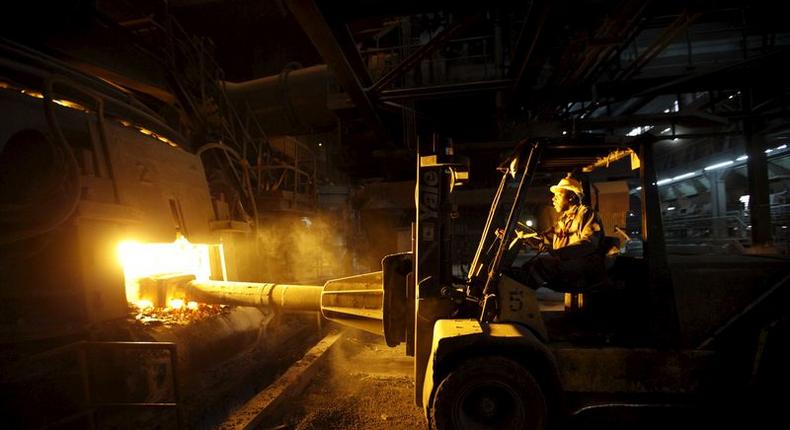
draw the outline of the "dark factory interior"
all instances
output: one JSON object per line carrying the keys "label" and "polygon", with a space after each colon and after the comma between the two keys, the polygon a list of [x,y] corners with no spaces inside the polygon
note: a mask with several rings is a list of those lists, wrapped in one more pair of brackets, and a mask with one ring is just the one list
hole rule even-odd
{"label": "dark factory interior", "polygon": [[0,427],[11,429],[530,429],[786,428],[788,367],[790,256],[790,24],[781,2],[742,0],[488,0],[32,0],[3,4],[0,32]]}

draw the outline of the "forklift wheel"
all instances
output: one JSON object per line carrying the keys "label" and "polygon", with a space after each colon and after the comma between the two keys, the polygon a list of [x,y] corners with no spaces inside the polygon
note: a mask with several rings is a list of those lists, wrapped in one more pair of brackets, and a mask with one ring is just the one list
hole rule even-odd
{"label": "forklift wheel", "polygon": [[539,384],[527,370],[513,360],[499,356],[489,356],[476,358],[465,361],[443,379],[436,390],[433,398],[429,415],[429,425],[432,430],[522,429],[535,430],[544,429],[546,425],[547,408],[545,399]]}

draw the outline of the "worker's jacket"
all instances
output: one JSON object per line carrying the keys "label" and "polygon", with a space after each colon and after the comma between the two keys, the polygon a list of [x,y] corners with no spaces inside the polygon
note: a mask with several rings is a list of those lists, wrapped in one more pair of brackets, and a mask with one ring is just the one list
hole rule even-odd
{"label": "worker's jacket", "polygon": [[550,252],[563,260],[581,258],[597,252],[604,234],[601,220],[597,213],[589,207],[582,205],[576,205],[565,211],[560,217],[554,227],[541,235],[545,246],[549,248]]}

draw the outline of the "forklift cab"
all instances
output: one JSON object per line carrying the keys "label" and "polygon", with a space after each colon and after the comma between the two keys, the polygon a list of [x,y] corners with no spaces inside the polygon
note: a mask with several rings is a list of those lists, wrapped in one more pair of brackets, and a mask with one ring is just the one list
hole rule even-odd
{"label": "forklift cab", "polygon": [[[602,224],[603,233],[594,251],[584,257],[584,263],[580,265],[569,264],[564,270],[577,270],[572,278],[558,276],[539,286],[529,274],[530,267],[547,252],[547,248],[527,249],[518,241],[517,230],[537,234],[554,226],[554,221],[544,219],[542,224],[536,221],[535,199],[547,195],[543,213],[549,206],[548,185],[532,186],[533,176],[571,173],[582,180],[585,191],[581,203],[597,212],[602,198],[596,186],[590,183],[589,174],[597,169],[605,169],[620,159],[631,159],[632,168],[640,167],[634,149],[651,144],[643,139],[632,143],[633,149],[625,144],[569,144],[561,145],[521,143],[499,168],[502,175],[499,187],[492,202],[488,219],[467,277],[468,295],[480,297],[481,302],[486,302],[486,298],[496,294],[496,283],[503,275],[535,289],[540,288],[559,293],[563,301],[565,314],[582,310],[603,311],[610,316],[620,308],[600,304],[610,301],[621,301],[616,296],[626,296],[629,301],[635,300],[634,291],[624,292],[634,282],[625,282],[636,273],[657,272],[664,262],[659,254],[655,260],[649,260],[640,255],[623,255],[622,249],[631,238],[624,231],[630,195],[627,184],[622,180],[618,181],[622,192],[608,194],[608,199],[619,199],[617,206],[623,218],[617,222],[611,217],[604,217],[614,225]],[[482,310],[480,319],[490,321],[496,320],[501,302],[488,300],[490,307]],[[663,232],[659,230],[650,234],[653,250],[663,248]],[[665,279],[661,288],[666,291],[658,294],[671,294],[671,281]],[[654,187],[654,180],[639,188],[646,194]],[[646,226],[660,227],[660,214],[656,212],[658,223],[643,222]],[[639,288],[643,297],[638,299],[640,303],[646,303],[647,289]],[[641,211],[644,217],[651,217],[649,211]],[[649,232],[644,230],[642,239],[646,239]],[[560,254],[560,259],[564,262],[568,260]],[[647,268],[648,262],[657,267]],[[527,200],[533,203],[528,209]],[[664,309],[662,313],[675,311]],[[541,294],[546,297],[552,294]]]}

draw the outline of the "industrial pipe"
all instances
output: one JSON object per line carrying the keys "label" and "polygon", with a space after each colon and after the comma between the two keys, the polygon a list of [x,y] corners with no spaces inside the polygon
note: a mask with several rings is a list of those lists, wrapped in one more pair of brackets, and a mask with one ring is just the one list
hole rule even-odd
{"label": "industrial pipe", "polygon": [[245,306],[270,307],[282,310],[297,311],[319,311],[321,307],[321,294],[323,289],[321,286],[242,282],[203,280],[203,281],[191,280],[186,287],[186,296],[196,301],[211,304],[221,304]]}
{"label": "industrial pipe", "polygon": [[328,87],[333,78],[326,64],[302,68],[286,67],[280,74],[238,83],[222,82],[229,99],[242,110],[248,109],[269,135],[280,135],[292,133],[296,130],[300,131],[331,128],[337,124],[337,118],[328,106]]}
{"label": "industrial pipe", "polygon": [[[385,309],[385,290],[382,271],[326,281],[325,286],[206,280],[196,280],[193,275],[173,274],[154,276],[140,280],[140,289],[141,297],[151,300],[156,306],[164,306],[171,299],[181,299],[205,303],[273,308],[277,311],[294,312],[321,312],[326,319],[376,334],[385,335],[385,315],[390,313],[390,309]],[[401,326],[388,321],[387,325],[391,327]]]}

